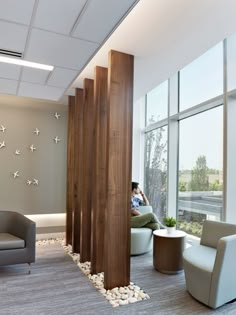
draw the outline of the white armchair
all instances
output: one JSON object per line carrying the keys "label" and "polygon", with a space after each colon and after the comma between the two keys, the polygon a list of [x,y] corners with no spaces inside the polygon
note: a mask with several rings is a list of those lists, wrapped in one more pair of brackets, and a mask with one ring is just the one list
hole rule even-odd
{"label": "white armchair", "polygon": [[190,247],[185,250],[183,254],[183,262],[187,289],[194,298],[214,309],[236,298],[236,274],[235,270],[236,260],[236,225],[220,222],[206,220],[203,224],[203,230],[200,245]]}
{"label": "white armchair", "polygon": [[[151,250],[153,245],[152,240],[152,233],[153,231],[151,229],[142,227],[143,228],[131,228],[131,255],[138,255],[143,254]],[[153,210],[151,206],[141,206],[137,209],[143,214],[153,212]]]}

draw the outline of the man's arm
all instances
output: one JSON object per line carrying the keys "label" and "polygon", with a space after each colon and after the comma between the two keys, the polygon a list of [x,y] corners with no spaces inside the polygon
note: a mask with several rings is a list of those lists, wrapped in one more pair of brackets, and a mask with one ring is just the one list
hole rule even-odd
{"label": "man's arm", "polygon": [[149,201],[144,193],[141,191],[140,193],[143,198],[143,201],[145,205],[149,205]]}

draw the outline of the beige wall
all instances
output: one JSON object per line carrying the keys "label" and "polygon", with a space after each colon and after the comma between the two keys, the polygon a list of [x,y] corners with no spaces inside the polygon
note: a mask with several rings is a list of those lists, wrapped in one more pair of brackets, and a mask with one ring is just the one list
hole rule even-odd
{"label": "beige wall", "polygon": [[[0,125],[4,125],[7,128],[5,133],[0,132],[0,142],[5,141],[6,147],[0,150],[0,209],[5,210],[12,210],[20,212],[24,214],[40,214],[61,213],[65,212],[66,206],[66,161],[67,139],[67,106],[51,102],[30,100],[32,99],[27,98],[4,96],[0,96]],[[39,180],[39,185],[26,185],[26,180],[35,178]],[[28,148],[32,143],[37,149],[33,154]],[[20,176],[15,180],[12,174],[19,169]],[[56,111],[62,115],[58,121],[54,116]],[[57,145],[53,140],[57,135],[61,140]],[[36,136],[34,132],[35,127],[40,130],[40,135]],[[15,155],[15,149],[21,150],[21,155]]]}

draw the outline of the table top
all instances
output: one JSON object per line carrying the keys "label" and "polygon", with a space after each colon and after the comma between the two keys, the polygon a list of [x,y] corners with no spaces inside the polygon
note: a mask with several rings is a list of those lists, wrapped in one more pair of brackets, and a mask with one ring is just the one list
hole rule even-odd
{"label": "table top", "polygon": [[174,230],[172,234],[167,233],[167,230],[165,229],[160,229],[162,230],[157,230],[153,231],[153,235],[164,237],[172,238],[176,238],[185,237],[187,234],[185,232],[178,230]]}

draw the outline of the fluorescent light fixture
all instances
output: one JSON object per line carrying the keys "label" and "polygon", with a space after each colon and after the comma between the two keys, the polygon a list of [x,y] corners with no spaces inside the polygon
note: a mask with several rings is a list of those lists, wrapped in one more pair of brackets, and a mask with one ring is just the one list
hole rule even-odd
{"label": "fluorescent light fixture", "polygon": [[23,66],[28,67],[35,68],[43,70],[52,71],[54,68],[55,67],[43,64],[32,62],[27,61],[19,59],[12,58],[0,56],[0,62],[8,63]]}

